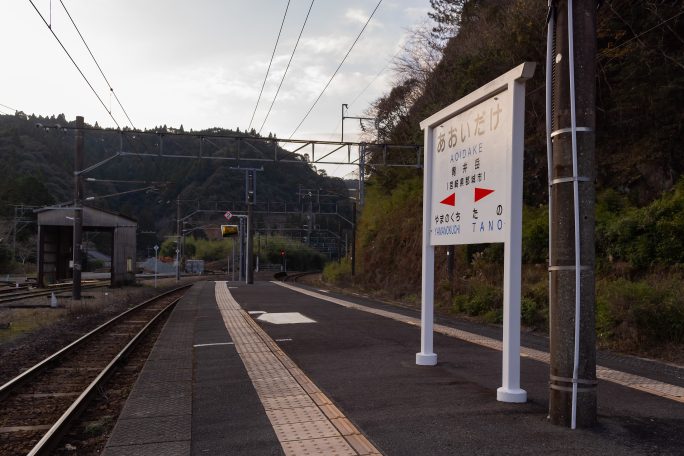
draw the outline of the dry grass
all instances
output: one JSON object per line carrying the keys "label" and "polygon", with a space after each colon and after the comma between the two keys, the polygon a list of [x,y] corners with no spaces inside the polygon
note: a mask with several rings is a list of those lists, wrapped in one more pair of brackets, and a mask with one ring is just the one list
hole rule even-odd
{"label": "dry grass", "polygon": [[[45,328],[67,322],[95,317],[99,314],[108,315],[117,313],[176,285],[175,278],[158,279],[156,291],[153,285],[153,281],[146,281],[137,286],[116,288],[101,288],[84,290],[81,300],[73,300],[69,294],[61,293],[57,295],[58,308],[48,308],[50,297],[39,297],[27,299],[16,303],[19,304],[45,307],[18,309],[0,308],[0,345],[14,341],[26,335],[38,333]],[[182,283],[197,280],[197,278],[183,278]]]}
{"label": "dry grass", "polygon": [[0,309],[0,328],[0,344],[11,341],[22,335],[36,331],[43,327],[53,324],[63,318],[67,314],[67,310],[63,308],[54,309],[46,308],[38,308],[34,309]]}

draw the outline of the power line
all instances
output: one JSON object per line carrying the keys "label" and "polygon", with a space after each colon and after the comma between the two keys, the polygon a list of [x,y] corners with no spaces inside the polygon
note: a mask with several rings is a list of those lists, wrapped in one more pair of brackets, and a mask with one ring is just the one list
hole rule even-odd
{"label": "power line", "polygon": [[12,111],[13,111],[17,112],[18,110],[8,106],[1,103],[0,102],[0,106],[5,107],[3,108],[10,109]]}
{"label": "power line", "polygon": [[[388,61],[387,63],[374,77],[354,98],[349,104],[348,102],[348,108],[354,105],[354,104],[371,86],[379,77],[392,63],[394,59],[403,49],[399,49]],[[338,131],[341,125],[342,120],[340,119],[337,123],[336,127],[333,131],[333,136]]]}
{"label": "power line", "polygon": [[62,0],[60,2],[71,22],[89,53],[109,88],[111,93],[115,98],[120,107],[126,116],[129,122],[133,129],[135,129],[134,125],[126,111],[108,80],[99,64],[85,40],[78,27],[75,23],[72,17],[64,4]]}
{"label": "power line", "polygon": [[382,0],[380,0],[366,22],[354,41],[342,60],[333,74],[304,117],[297,126],[292,133],[289,138],[293,138],[292,137],[307,118],[318,102],[323,95],[338,72],[344,63],[363,33],[367,26],[382,2]]}
{"label": "power line", "polygon": [[296,51],[305,27],[307,23],[309,16],[315,0],[312,0],[310,5],[306,16],[293,50],[289,60],[282,78],[279,84],[278,88],[260,128],[258,133],[260,134],[269,116],[273,106],[276,100],[283,83],[288,71]]}
{"label": "power line", "polygon": [[[678,17],[683,14],[684,14],[684,10],[683,10],[668,19],[664,20],[658,24],[636,35],[632,30],[633,37],[630,38],[617,46],[610,48],[610,51],[614,51],[622,47],[632,41],[639,38],[644,35],[664,25],[670,21]],[[625,24],[629,26],[619,15],[618,16]],[[608,4],[610,5],[612,9],[612,5]],[[617,14],[618,13],[614,11]]]}
{"label": "power line", "polygon": [[276,51],[279,40],[290,4],[290,0],[288,0],[279,31],[274,47],[272,55],[262,85],[250,122],[247,130],[250,131],[252,123],[258,107],[270,70]]}
{"label": "power line", "polygon": [[349,104],[349,106],[352,106],[366,91],[379,77],[389,66],[392,62],[390,61],[380,70],[370,82],[366,85],[364,89],[360,91],[357,95]]}
{"label": "power line", "polygon": [[61,41],[54,32],[49,24],[44,17],[40,12],[32,0],[28,0],[34,8],[37,13],[43,21],[54,37],[60,45],[71,61],[87,84],[90,88],[93,93],[119,129],[121,128],[119,124],[114,117],[92,85],[85,75]]}

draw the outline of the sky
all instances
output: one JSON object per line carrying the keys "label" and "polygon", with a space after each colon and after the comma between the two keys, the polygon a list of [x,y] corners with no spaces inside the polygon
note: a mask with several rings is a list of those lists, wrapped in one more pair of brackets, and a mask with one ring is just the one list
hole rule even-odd
{"label": "sky", "polygon": [[[187,130],[217,127],[245,130],[250,124],[288,0],[61,0],[68,10],[134,125],[138,129],[166,125]],[[282,138],[340,140],[341,104],[349,103],[348,116],[362,116],[371,103],[388,91],[396,78],[389,64],[407,38],[410,29],[426,22],[430,0],[383,0],[341,69],[305,122],[295,130],[328,81],[379,1],[375,0],[315,0],[276,103],[260,133],[265,136],[271,132]],[[87,123],[116,128],[107,108],[121,127],[131,126],[77,34],[59,0],[32,0],[98,93],[106,107],[99,102],[28,0],[4,0],[0,23],[3,64],[0,74],[0,105],[0,113],[12,113],[7,107],[38,115],[64,114],[70,120],[81,114]],[[310,0],[291,0],[273,62],[251,127],[259,131],[291,55],[311,3]],[[345,120],[345,140],[357,140],[360,130],[356,121]],[[352,170],[334,165],[327,172],[341,177]]]}

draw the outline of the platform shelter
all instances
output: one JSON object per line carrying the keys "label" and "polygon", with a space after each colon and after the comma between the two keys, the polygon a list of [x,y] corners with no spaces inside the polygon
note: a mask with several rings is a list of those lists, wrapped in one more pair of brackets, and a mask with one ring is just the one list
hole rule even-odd
{"label": "platform shelter", "polygon": [[[46,207],[36,211],[38,223],[38,286],[44,286],[72,278],[73,242],[73,220],[74,210],[70,207]],[[137,221],[129,217],[116,213],[90,207],[83,206],[83,232],[92,231],[111,233],[111,286],[118,286],[135,282],[136,238]]]}

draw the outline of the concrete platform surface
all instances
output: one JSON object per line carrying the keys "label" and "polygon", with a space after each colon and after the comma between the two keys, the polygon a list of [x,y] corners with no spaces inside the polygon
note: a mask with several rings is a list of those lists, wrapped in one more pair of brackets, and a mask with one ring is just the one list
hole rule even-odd
{"label": "concrete platform surface", "polygon": [[322,290],[299,291],[268,282],[249,284],[203,282],[195,284],[174,310],[137,381],[105,449],[104,455],[338,455],[445,455],[468,454],[489,455],[608,454],[627,455],[662,454],[681,455],[684,444],[684,403],[678,400],[684,382],[677,367],[648,362],[626,362],[620,357],[607,357],[610,372],[622,372],[630,379],[653,378],[653,385],[665,385],[661,395],[611,380],[599,381],[599,425],[590,430],[571,430],[551,425],[547,420],[549,368],[544,359],[544,342],[523,337],[523,343],[531,355],[521,359],[521,386],[528,392],[528,403],[512,404],[496,402],[496,390],[501,384],[501,353],[496,349],[497,329],[444,320],[442,333],[435,334],[436,367],[415,366],[415,354],[419,348],[419,331],[413,310],[399,309],[358,297],[345,297]]}

